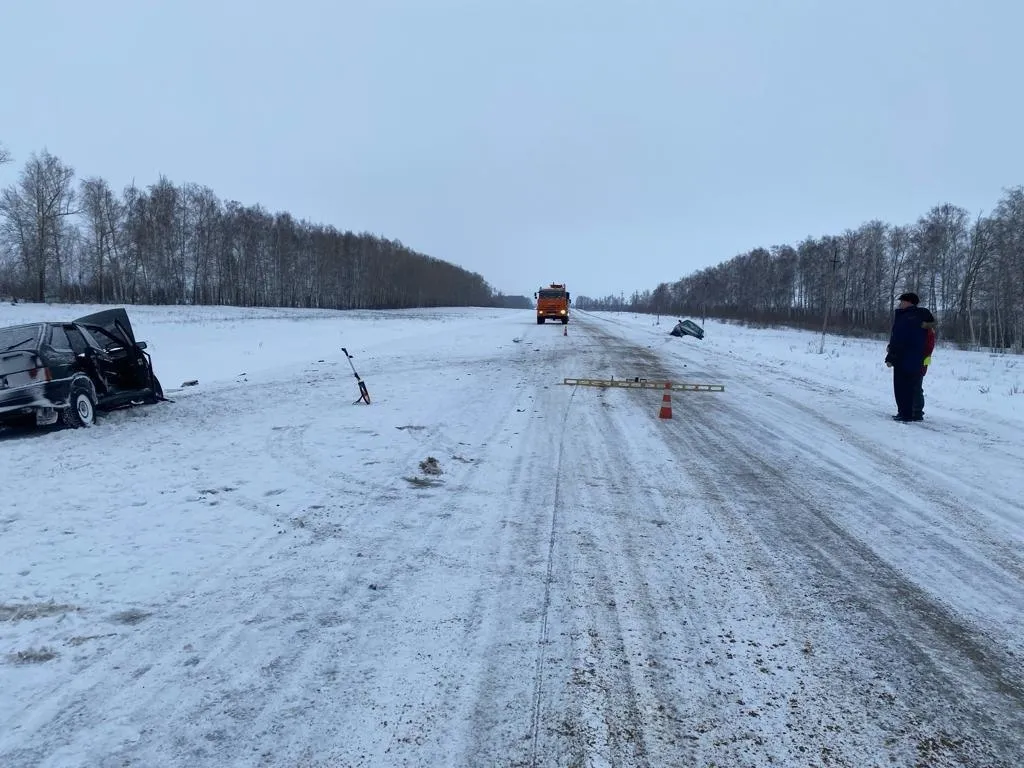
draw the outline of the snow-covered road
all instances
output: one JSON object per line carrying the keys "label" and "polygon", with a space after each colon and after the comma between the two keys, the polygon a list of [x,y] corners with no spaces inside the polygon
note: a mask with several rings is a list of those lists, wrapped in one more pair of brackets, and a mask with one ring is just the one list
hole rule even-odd
{"label": "snow-covered road", "polygon": [[[892,424],[885,397],[867,398],[876,382],[841,381],[739,355],[714,339],[679,339],[623,316],[579,313],[569,327],[534,325],[529,312],[489,310],[353,315],[338,343],[337,315],[309,313],[301,323],[273,315],[257,333],[252,321],[176,323],[171,309],[140,315],[166,388],[212,359],[202,339],[268,336],[251,349],[250,367],[171,394],[177,402],[111,414],[90,430],[0,435],[4,504],[0,524],[0,766],[730,766],[1020,766],[1024,761],[1024,446],[1016,420],[981,423],[950,407],[921,425]],[[724,383],[726,392],[673,392],[673,419],[658,419],[662,391],[565,386],[564,376]],[[370,388],[372,406],[352,405],[358,392],[341,343]]]}

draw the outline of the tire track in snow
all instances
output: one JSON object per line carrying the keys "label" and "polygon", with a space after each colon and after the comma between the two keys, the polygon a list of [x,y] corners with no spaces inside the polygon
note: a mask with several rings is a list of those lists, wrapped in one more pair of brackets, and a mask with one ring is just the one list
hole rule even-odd
{"label": "tire track in snow", "polygon": [[547,560],[544,578],[543,597],[542,601],[533,697],[531,731],[532,750],[530,755],[531,765],[536,768],[539,756],[538,752],[541,724],[541,710],[544,680],[544,665],[549,639],[549,620],[554,564],[554,554],[557,538],[559,519],[559,509],[562,502],[561,485],[566,429],[570,409],[575,391],[569,394],[561,420],[554,474],[554,496],[550,510],[550,529],[547,548]]}
{"label": "tire track in snow", "polygon": [[[1008,500],[972,485],[968,490],[973,502],[970,506],[948,490],[960,481],[933,467],[909,464],[906,460],[842,424],[820,416],[811,406],[776,392],[761,414],[774,416],[769,424],[762,418],[747,421],[736,428],[756,437],[756,443],[773,442],[799,450],[833,478],[832,482],[851,499],[845,516],[853,524],[852,508],[860,511],[862,529],[869,533],[881,527],[914,526],[913,536],[925,540],[936,554],[929,570],[937,577],[956,572],[961,588],[968,585],[981,597],[980,605],[1021,603],[1018,585],[1024,583],[1024,552],[1014,545],[1012,531],[998,529],[990,520],[976,513],[979,508],[1018,510],[1017,518],[1024,516],[1024,504],[1018,499]],[[822,433],[812,439],[797,427],[807,421],[794,418],[787,408],[822,424]],[[1024,652],[1024,605],[1015,624],[1020,630],[1006,637],[1018,652]],[[929,589],[935,602],[948,598],[935,592],[946,582],[919,576],[915,579],[919,588]],[[958,610],[965,611],[994,630],[990,618],[976,611],[973,599],[959,599]],[[822,445],[845,445],[843,457],[823,454]],[[853,502],[866,487],[872,493],[872,503]],[[799,477],[801,486],[813,493],[818,481]],[[899,501],[903,518],[882,513]],[[894,562],[891,555],[886,557],[891,567],[906,568],[908,564]],[[850,454],[858,455],[859,461],[849,461]]]}
{"label": "tire track in snow", "polygon": [[[880,700],[871,715],[882,731],[906,739],[900,746],[909,753],[932,740],[962,741],[952,752],[969,761],[1003,759],[989,764],[1013,766],[1014,728],[1020,726],[1023,698],[1013,659],[877,556],[870,547],[848,533],[821,502],[817,489],[827,480],[820,473],[810,494],[786,474],[734,439],[741,431],[725,428],[721,421],[714,424],[695,422],[686,439],[705,445],[716,458],[715,467],[697,464],[694,469],[722,500],[721,512],[732,517],[734,527],[748,527],[769,547],[775,583],[784,583],[785,572],[798,573],[809,594],[791,591],[787,600],[789,612],[803,613],[811,624],[844,626],[846,635],[830,637],[864,668],[855,669],[841,658],[827,658],[823,675],[833,680],[848,680],[846,695],[856,701],[856,690],[874,677],[896,681],[893,701]],[[885,504],[888,494],[861,485],[857,497],[844,499],[837,491],[841,484],[833,481],[831,502],[840,507],[845,503]]]}
{"label": "tire track in snow", "polygon": [[[806,444],[800,452],[818,471],[799,473],[787,466],[769,461],[761,451],[764,411],[755,419],[724,404],[683,421],[677,454],[683,459],[683,445],[706,445],[706,454],[715,457],[714,464],[691,456],[689,461],[703,483],[723,500],[722,511],[733,517],[734,525],[751,527],[771,548],[779,575],[788,567],[797,567],[814,586],[814,613],[831,604],[846,610],[844,625],[859,629],[860,658],[880,674],[900,679],[913,682],[901,687],[900,708],[876,713],[885,730],[927,743],[947,732],[965,741],[950,751],[968,760],[1004,760],[1012,766],[1014,728],[1021,726],[1022,688],[1012,657],[879,557],[869,546],[849,533],[831,512],[831,507],[864,506],[882,510],[892,503],[886,475],[880,473],[874,484],[847,482],[840,467]],[[851,673],[840,663],[834,663],[833,678]],[[973,702],[951,691],[978,691]],[[828,506],[822,503],[820,488],[830,487]],[[791,596],[792,604],[807,606],[807,599]],[[754,516],[740,510],[760,510]],[[773,424],[785,423],[780,416]]]}
{"label": "tire track in snow", "polygon": [[[500,578],[482,585],[473,601],[481,619],[466,689],[455,694],[452,701],[453,721],[460,724],[452,735],[453,752],[447,757],[450,765],[531,766],[537,695],[545,690],[544,676],[558,673],[544,663],[544,635],[558,634],[544,608],[556,482],[557,448],[562,439],[561,423],[568,391],[554,385],[558,373],[566,363],[561,344],[539,327],[523,329],[523,351],[517,360],[522,394],[517,402],[501,406],[502,414],[503,433],[510,436],[489,441],[478,461],[490,469],[477,486],[468,488],[470,498],[487,497],[479,511],[484,520],[476,541],[482,548],[481,561],[495,564]],[[465,508],[465,498],[452,499],[455,508]]]}
{"label": "tire track in snow", "polygon": [[[980,561],[994,560],[1009,570],[1014,580],[1024,580],[1024,554],[1004,537],[994,533],[990,524],[969,512],[979,507],[1015,509],[1022,509],[1021,499],[1001,494],[984,482],[969,484],[945,468],[938,468],[929,463],[915,462],[911,465],[904,457],[885,450],[875,441],[822,414],[812,406],[776,391],[771,399],[816,421],[834,435],[834,439],[858,451],[873,468],[872,475],[859,475],[864,482],[880,479],[897,479],[896,488],[912,488],[915,494],[925,498],[931,506],[944,512],[955,525],[950,526],[951,530],[967,528],[974,532],[971,543],[984,547],[986,557]],[[784,430],[786,440],[798,443],[813,453],[820,453],[819,447],[811,444],[795,429],[787,427],[787,423],[782,419],[775,421],[774,428]],[[835,467],[859,473],[856,465],[834,462]],[[969,495],[974,502],[969,506],[960,500],[961,495]],[[750,392],[754,391],[754,380],[743,378]],[[791,379],[790,374],[780,373],[778,378]],[[959,494],[950,491],[957,487],[965,493]],[[932,525],[942,522],[933,519]]]}
{"label": "tire track in snow", "polygon": [[[635,602],[647,606],[641,613],[652,614],[643,580],[620,581],[626,572],[618,558],[607,554],[625,534],[633,510],[608,511],[612,504],[630,504],[629,491],[614,479],[610,487],[590,479],[590,472],[602,470],[635,478],[633,457],[611,448],[623,444],[622,425],[609,418],[608,400],[617,396],[630,399],[624,406],[632,415],[639,406],[636,392],[572,389],[572,396],[581,399],[570,431],[574,436],[567,456],[558,464],[558,478],[572,476],[569,497],[558,499],[548,570],[549,595],[545,607],[563,629],[555,647],[540,649],[560,664],[559,674],[551,677],[559,684],[537,698],[544,708],[538,715],[533,737],[539,741],[529,765],[661,765],[667,753],[659,751],[663,742],[673,742],[664,725],[672,719],[673,701],[633,664],[631,636],[642,622],[626,606]],[[625,366],[636,364],[637,352],[599,338],[588,374],[626,376]],[[612,529],[589,530],[607,514],[617,521]],[[640,352],[640,366],[650,362],[650,357]],[[619,498],[608,499],[608,491]]]}

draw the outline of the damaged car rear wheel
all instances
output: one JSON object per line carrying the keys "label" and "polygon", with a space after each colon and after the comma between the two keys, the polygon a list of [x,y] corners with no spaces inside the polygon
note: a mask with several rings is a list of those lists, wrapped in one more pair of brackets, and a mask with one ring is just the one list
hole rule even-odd
{"label": "damaged car rear wheel", "polygon": [[95,422],[95,406],[90,388],[84,382],[77,382],[72,385],[70,399],[70,406],[64,410],[62,420],[65,426],[73,428],[91,427]]}

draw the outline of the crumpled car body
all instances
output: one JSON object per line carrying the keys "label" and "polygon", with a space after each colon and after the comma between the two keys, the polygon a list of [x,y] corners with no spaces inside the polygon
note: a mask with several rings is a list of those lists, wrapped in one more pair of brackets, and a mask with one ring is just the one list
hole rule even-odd
{"label": "crumpled car body", "polygon": [[122,307],[96,313],[68,322],[40,322],[0,328],[0,426],[24,426],[53,424],[60,420],[67,426],[78,427],[92,424],[97,410],[105,411],[138,403],[154,403],[165,399],[145,342],[137,341],[126,311]]}
{"label": "crumpled car body", "polygon": [[698,340],[703,339],[705,331],[702,327],[690,320],[682,320],[682,318],[670,332],[670,335],[681,337],[685,335],[695,336]]}

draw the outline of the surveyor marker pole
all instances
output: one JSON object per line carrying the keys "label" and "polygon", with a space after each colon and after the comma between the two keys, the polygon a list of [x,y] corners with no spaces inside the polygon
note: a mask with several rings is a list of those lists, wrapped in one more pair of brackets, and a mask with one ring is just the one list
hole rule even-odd
{"label": "surveyor marker pole", "polygon": [[356,371],[352,362],[353,357],[348,353],[346,348],[342,347],[342,350],[348,359],[354,375],[357,381],[360,392],[360,396],[353,404],[364,402],[368,405],[370,404],[370,397],[367,388],[365,384]]}

